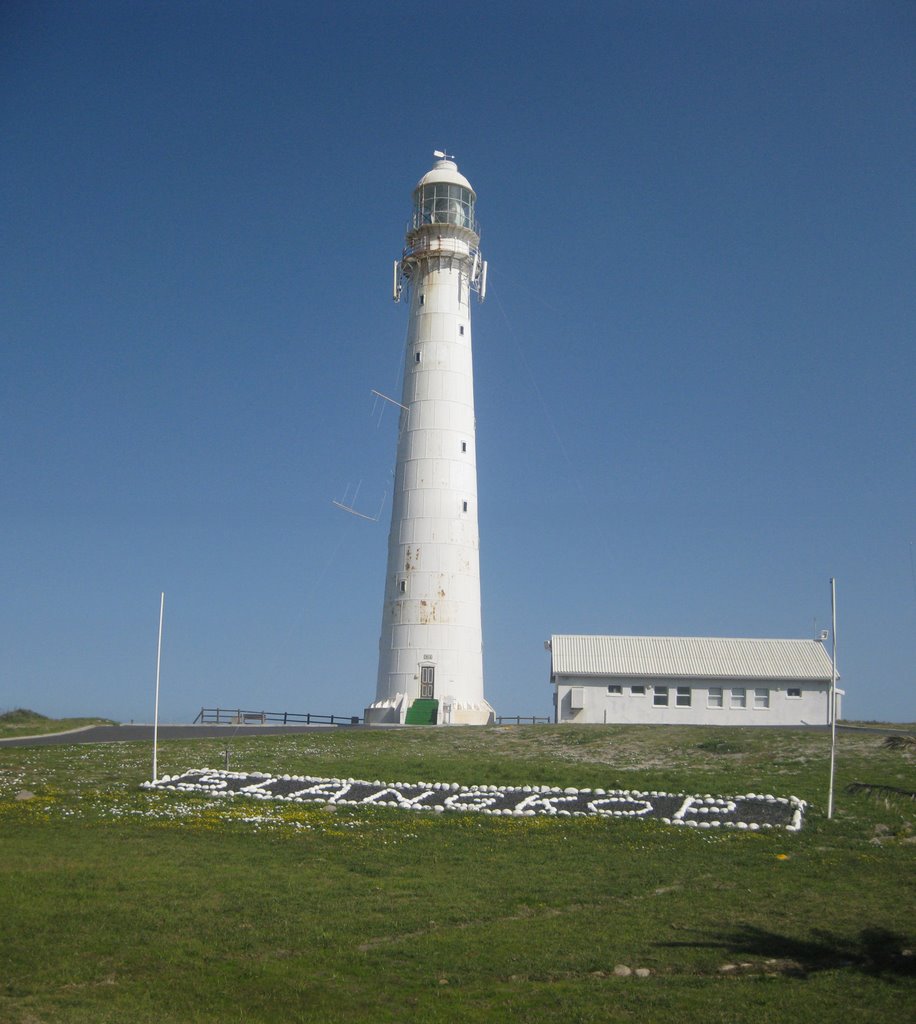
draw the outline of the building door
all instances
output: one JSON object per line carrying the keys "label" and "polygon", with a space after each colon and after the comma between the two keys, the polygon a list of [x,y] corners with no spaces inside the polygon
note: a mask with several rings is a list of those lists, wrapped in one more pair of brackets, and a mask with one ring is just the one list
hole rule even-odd
{"label": "building door", "polygon": [[434,698],[434,674],[435,670],[434,666],[425,665],[421,666],[420,687],[420,699]]}

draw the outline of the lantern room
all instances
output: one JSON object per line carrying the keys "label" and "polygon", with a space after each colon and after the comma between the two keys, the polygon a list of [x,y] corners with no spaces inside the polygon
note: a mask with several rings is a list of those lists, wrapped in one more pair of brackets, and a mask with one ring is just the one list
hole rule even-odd
{"label": "lantern room", "polygon": [[474,214],[475,194],[468,181],[458,172],[456,163],[448,159],[440,159],[431,171],[420,180],[414,192],[414,205],[411,230],[416,230],[427,225],[447,224],[477,232]]}

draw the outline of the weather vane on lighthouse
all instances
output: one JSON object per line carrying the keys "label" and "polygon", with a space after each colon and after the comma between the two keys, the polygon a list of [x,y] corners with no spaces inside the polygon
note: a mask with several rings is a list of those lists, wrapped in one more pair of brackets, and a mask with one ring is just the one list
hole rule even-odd
{"label": "weather vane on lighthouse", "polygon": [[404,289],[409,295],[409,314],[399,429],[375,700],[365,711],[366,721],[417,724],[487,724],[495,715],[483,692],[482,644],[475,428],[471,336],[471,292],[485,297],[487,265],[480,254],[475,192],[445,150],[435,150],[436,164],[419,182],[413,192],[413,212],[402,256],[394,265],[393,297],[398,301]]}

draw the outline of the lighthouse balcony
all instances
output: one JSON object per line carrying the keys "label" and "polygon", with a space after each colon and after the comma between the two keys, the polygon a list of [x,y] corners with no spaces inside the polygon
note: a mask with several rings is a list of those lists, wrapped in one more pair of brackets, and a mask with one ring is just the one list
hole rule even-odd
{"label": "lighthouse balcony", "polygon": [[422,260],[433,257],[451,257],[476,264],[480,264],[480,254],[477,244],[477,236],[469,230],[450,228],[448,234],[442,235],[424,229],[408,235],[408,243],[402,254],[402,267],[406,270],[410,266]]}

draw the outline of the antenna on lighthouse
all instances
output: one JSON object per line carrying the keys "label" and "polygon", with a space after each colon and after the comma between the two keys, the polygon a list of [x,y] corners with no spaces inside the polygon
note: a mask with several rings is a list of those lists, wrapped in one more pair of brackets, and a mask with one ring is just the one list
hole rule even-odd
{"label": "antenna on lighthouse", "polygon": [[332,504],[338,508],[351,514],[359,518],[372,522],[377,522],[380,514],[381,508],[378,516],[372,516],[362,513],[351,507],[335,500],[332,500]]}
{"label": "antenna on lighthouse", "polygon": [[[377,513],[373,515],[361,511],[356,507],[363,480],[359,479],[351,498],[350,493],[350,484],[348,483],[343,495],[340,499],[332,499],[332,503],[335,507],[361,519],[376,523],[380,519],[388,493],[387,487],[383,492]],[[409,407],[377,389],[370,389],[374,404],[372,413],[373,419],[378,408],[378,427],[380,424],[386,405],[392,405],[405,412],[409,412]]]}
{"label": "antenna on lighthouse", "polygon": [[409,411],[409,407],[382,393],[374,389],[370,389],[371,394],[388,402],[396,406],[405,411]]}
{"label": "antenna on lighthouse", "polygon": [[[332,504],[336,507],[353,515],[359,518],[373,522],[377,522],[381,512],[381,505],[377,516],[372,516],[358,511],[354,506],[363,480],[359,480],[352,499],[348,503],[349,484],[344,493],[343,499],[340,501],[332,499]],[[384,504],[384,495],[381,503]]]}
{"label": "antenna on lighthouse", "polygon": [[449,154],[443,150],[435,150],[433,153],[434,157],[441,159],[454,160],[454,154]]}

